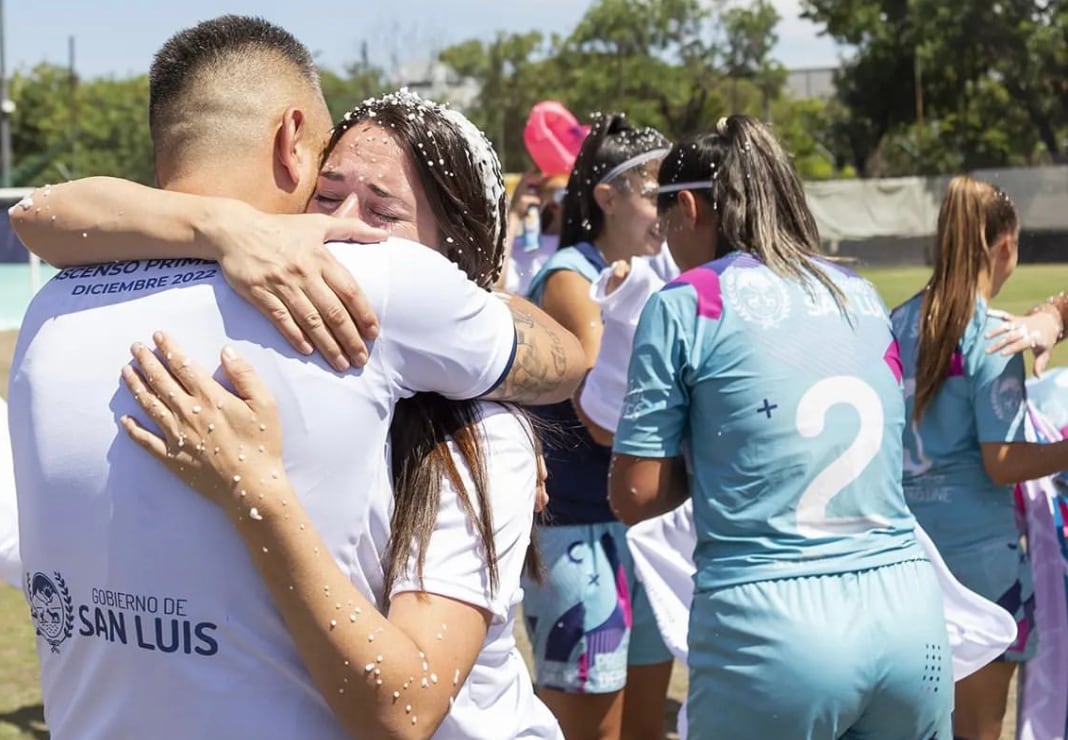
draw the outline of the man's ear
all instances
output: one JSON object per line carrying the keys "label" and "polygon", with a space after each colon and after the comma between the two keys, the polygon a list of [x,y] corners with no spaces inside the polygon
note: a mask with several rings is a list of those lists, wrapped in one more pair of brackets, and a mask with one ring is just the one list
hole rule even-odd
{"label": "man's ear", "polygon": [[307,119],[302,109],[295,107],[289,107],[284,111],[280,125],[276,135],[275,156],[278,165],[288,176],[293,184],[299,183],[305,171],[305,158],[310,156],[311,149],[308,145],[307,139],[308,135]]}

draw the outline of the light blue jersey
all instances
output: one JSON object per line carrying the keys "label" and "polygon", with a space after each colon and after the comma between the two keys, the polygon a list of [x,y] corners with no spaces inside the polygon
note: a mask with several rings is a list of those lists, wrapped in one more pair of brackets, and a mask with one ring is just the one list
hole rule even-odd
{"label": "light blue jersey", "polygon": [[981,456],[981,443],[1025,442],[1024,419],[1026,415],[1025,370],[1022,357],[986,353],[989,342],[983,336],[1002,320],[988,316],[988,306],[982,298],[977,298],[974,312],[952,357],[949,373],[918,425],[914,423],[914,395],[920,328],[922,292],[894,310],[892,320],[900,345],[906,394],[907,425],[904,437],[904,487],[909,506],[951,565],[956,553],[996,541],[1014,542],[1018,539],[1013,502],[1013,486],[996,485],[986,473]]}
{"label": "light blue jersey", "polygon": [[851,572],[923,558],[912,532],[914,521],[905,504],[901,486],[901,437],[905,419],[898,354],[885,306],[869,282],[848,271],[826,263],[820,265],[847,297],[848,321],[826,289],[814,281],[808,286],[780,278],[752,256],[736,253],[684,274],[649,301],[639,321],[629,373],[629,391],[615,439],[615,452],[640,457],[675,457],[686,447],[693,471],[691,484],[698,541],[695,553],[697,593],[753,581]]}

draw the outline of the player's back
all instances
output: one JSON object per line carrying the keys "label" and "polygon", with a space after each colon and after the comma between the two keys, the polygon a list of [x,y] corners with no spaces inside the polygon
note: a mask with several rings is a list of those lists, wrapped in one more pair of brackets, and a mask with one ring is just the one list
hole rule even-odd
{"label": "player's back", "polygon": [[753,257],[737,253],[682,275],[661,293],[685,327],[686,387],[690,395],[689,437],[695,478],[694,507],[699,540],[696,552],[699,591],[747,581],[861,570],[919,556],[901,489],[901,431],[904,421],[900,366],[885,307],[869,282],[831,263],[815,262],[845,295],[845,314],[827,289],[814,279],[809,284],[783,279]]}
{"label": "player's back", "polygon": [[892,317],[900,343],[905,387],[907,423],[904,436],[904,486],[908,504],[928,532],[937,533],[937,544],[943,553],[996,539],[1013,540],[1018,536],[1011,485],[997,485],[990,478],[982,459],[983,442],[1014,443],[1026,442],[1024,418],[1026,403],[1023,359],[1019,355],[1009,358],[986,352],[991,342],[984,337],[1002,319],[978,296],[970,318],[952,354],[947,374],[918,423],[915,418],[916,377],[918,370],[923,292],[895,308]]}
{"label": "player's back", "polygon": [[[299,357],[264,319],[227,287],[216,265],[195,260],[164,260],[113,264],[64,270],[36,296],[23,323],[10,386],[10,409],[26,587],[37,630],[46,718],[54,737],[173,737],[340,738],[345,736],[304,669],[283,622],[227,515],[183,484],[127,438],[116,422],[121,415],[140,413],[118,376],[134,340],[149,343],[155,329],[168,331],[195,362],[210,370],[217,368],[220,349],[228,343],[250,361],[277,399],[283,425],[285,470],[328,550],[357,587],[371,595],[377,565],[358,562],[357,546],[375,509],[386,509],[390,495],[384,446],[399,385],[383,338],[365,370],[338,375],[316,357]],[[352,266],[376,311],[385,307],[390,263],[400,273],[396,244],[335,248],[335,255]],[[402,249],[402,260],[422,256]]]}

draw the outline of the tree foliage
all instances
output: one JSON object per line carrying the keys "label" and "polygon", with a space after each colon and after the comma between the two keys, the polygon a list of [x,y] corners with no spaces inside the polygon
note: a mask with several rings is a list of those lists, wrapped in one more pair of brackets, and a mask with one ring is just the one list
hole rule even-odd
{"label": "tree foliage", "polygon": [[[713,127],[719,116],[744,111],[772,121],[806,178],[944,173],[981,168],[1068,161],[1068,0],[997,0],[993,2],[946,2],[942,0],[802,0],[803,15],[846,48],[832,100],[795,99],[783,90],[787,74],[774,55],[780,18],[771,0],[595,0],[567,35],[501,32],[488,40],[467,40],[442,51],[439,58],[461,76],[475,79],[482,92],[466,113],[489,134],[509,171],[529,168],[521,134],[531,107],[540,100],[558,99],[585,121],[596,111],[625,111],[637,124],[654,126],[673,139]],[[17,107],[12,117],[13,184],[35,184],[88,174],[110,174],[152,183],[152,155],[146,117],[148,81],[143,77],[77,80],[61,67],[43,64],[14,74],[8,85]],[[358,59],[338,70],[322,70],[323,92],[336,119],[364,98],[391,88],[388,72],[370,61],[364,44]]]}
{"label": "tree foliage", "polygon": [[73,79],[65,68],[42,64],[27,72],[15,73],[10,82],[10,95],[16,106],[11,122],[13,160],[12,185],[60,181],[87,174],[116,175],[146,183],[153,183],[152,151],[147,122],[148,91],[147,76],[122,79],[99,79],[88,81]]}
{"label": "tree foliage", "polygon": [[818,24],[833,38],[856,49],[838,76],[838,99],[844,110],[837,123],[838,155],[849,159],[859,172],[870,175],[920,174],[1065,161],[1065,130],[1068,123],[1068,5],[1060,1],[1008,0],[950,3],[939,0],[803,0],[804,15]]}
{"label": "tree foliage", "polygon": [[586,121],[594,112],[623,111],[638,124],[656,127],[672,139],[711,128],[719,117],[734,112],[747,112],[774,120],[789,148],[806,152],[797,160],[806,176],[829,176],[836,171],[832,150],[823,142],[830,137],[829,121],[817,112],[825,107],[818,101],[793,101],[784,96],[785,69],[773,58],[779,15],[769,0],[744,3],[721,0],[597,0],[568,35],[546,38],[538,33],[498,35],[492,42],[467,41],[442,51],[441,60],[481,84],[481,97],[468,113],[493,139],[508,170],[521,170],[529,166],[520,135],[532,105],[543,99],[557,99]]}

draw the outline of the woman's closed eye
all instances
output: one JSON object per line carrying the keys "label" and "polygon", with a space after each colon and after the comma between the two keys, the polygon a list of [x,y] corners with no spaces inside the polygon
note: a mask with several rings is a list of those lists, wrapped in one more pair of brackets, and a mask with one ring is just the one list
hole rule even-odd
{"label": "woman's closed eye", "polygon": [[329,193],[317,190],[312,199],[325,210],[332,211],[337,209],[344,200],[344,197],[340,197]]}
{"label": "woman's closed eye", "polygon": [[370,217],[369,223],[380,222],[387,224],[394,224],[400,221],[401,217],[389,212],[379,210],[371,209],[369,213]]}

